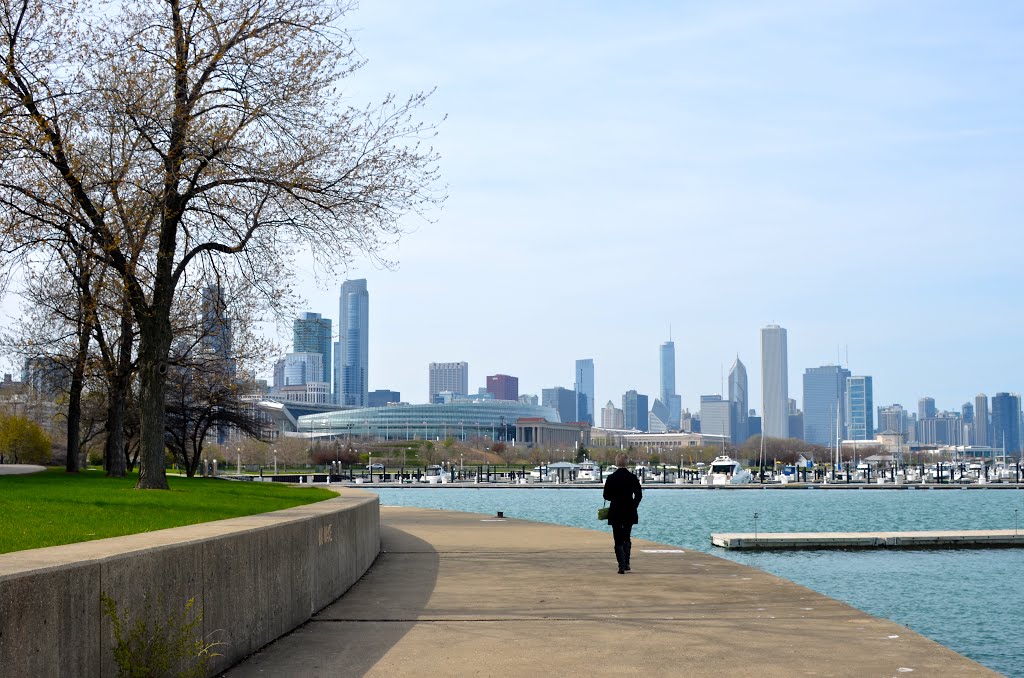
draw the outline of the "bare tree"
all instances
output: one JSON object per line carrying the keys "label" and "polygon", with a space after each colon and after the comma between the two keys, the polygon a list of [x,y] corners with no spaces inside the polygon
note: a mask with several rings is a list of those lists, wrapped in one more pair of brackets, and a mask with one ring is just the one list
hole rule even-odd
{"label": "bare tree", "polygon": [[418,93],[402,103],[390,97],[376,107],[356,108],[342,104],[337,85],[361,65],[340,22],[350,5],[318,0],[168,0],[158,3],[129,0],[107,6],[109,14],[90,14],[86,3],[54,3],[43,0],[0,0],[0,201],[7,215],[0,227],[5,248],[31,247],[35,238],[80,236],[85,250],[117,275],[138,328],[138,367],[141,444],[140,488],[166,488],[164,406],[175,297],[188,272],[202,265],[229,267],[254,280],[254,287],[273,304],[290,272],[290,253],[307,251],[322,271],[335,272],[359,252],[375,256],[400,233],[399,218],[410,212],[422,214],[445,197],[436,188],[436,154],[420,145],[432,130],[411,118],[426,98]]}

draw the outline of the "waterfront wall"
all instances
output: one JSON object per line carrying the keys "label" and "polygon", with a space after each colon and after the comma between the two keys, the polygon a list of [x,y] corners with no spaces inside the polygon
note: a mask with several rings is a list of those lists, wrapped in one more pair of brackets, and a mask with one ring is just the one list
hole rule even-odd
{"label": "waterfront wall", "polygon": [[103,615],[101,598],[104,594],[115,600],[121,612],[155,625],[181,616],[189,599],[195,599],[191,616],[202,612],[202,633],[218,655],[210,662],[208,675],[214,675],[308,620],[312,615],[342,595],[370,566],[380,550],[379,502],[375,494],[346,490],[343,496],[323,502],[270,513],[89,542],[0,555],[0,676],[117,676],[111,620]]}

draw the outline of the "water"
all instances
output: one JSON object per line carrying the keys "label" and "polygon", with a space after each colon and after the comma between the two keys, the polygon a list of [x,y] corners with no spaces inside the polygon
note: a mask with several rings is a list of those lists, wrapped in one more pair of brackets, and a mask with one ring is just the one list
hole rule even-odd
{"label": "water", "polygon": [[[898,622],[1005,675],[1024,678],[1024,637],[1019,610],[1024,609],[1024,549],[901,551],[806,551],[745,553],[713,548],[709,539],[712,532],[753,532],[756,511],[758,532],[874,531],[1015,528],[1015,517],[1024,530],[1024,492],[1012,490],[749,490],[715,491],[648,488],[640,509],[640,524],[633,530],[636,537],[711,553],[771,572],[878,616]],[[378,488],[382,505],[399,505],[493,514],[501,509],[508,517],[611,531],[596,519],[596,510],[602,503],[599,489]]]}

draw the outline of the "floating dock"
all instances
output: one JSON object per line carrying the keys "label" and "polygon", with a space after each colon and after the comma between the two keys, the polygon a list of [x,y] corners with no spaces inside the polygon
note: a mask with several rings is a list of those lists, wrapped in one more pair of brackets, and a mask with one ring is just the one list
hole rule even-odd
{"label": "floating dock", "polygon": [[733,550],[865,549],[881,548],[904,549],[991,548],[1024,547],[1024,530],[1009,529],[1005,530],[975,530],[876,532],[746,533],[723,533],[710,535],[713,546]]}

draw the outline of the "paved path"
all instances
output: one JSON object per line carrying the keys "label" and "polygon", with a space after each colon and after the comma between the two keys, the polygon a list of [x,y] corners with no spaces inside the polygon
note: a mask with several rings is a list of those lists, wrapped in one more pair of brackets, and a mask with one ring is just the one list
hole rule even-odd
{"label": "paved path", "polygon": [[368,573],[342,597],[303,626],[232,669],[227,676],[375,676],[499,676],[503,678],[557,676],[858,676],[991,676],[995,673],[899,625],[876,618],[772,575],[703,553],[633,540],[633,572],[618,576],[609,533],[513,520],[497,521],[481,515],[382,506],[382,553]]}
{"label": "paved path", "polygon": [[0,464],[0,475],[21,475],[42,472],[46,470],[45,466],[26,464]]}

